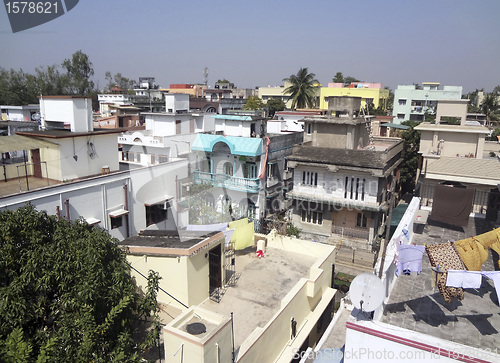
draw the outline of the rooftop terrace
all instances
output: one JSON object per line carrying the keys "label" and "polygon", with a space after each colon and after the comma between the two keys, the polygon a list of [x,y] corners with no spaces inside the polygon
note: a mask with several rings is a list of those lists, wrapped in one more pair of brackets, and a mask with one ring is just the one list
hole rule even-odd
{"label": "rooftop terrace", "polygon": [[236,272],[239,277],[235,286],[227,289],[219,304],[209,299],[199,306],[208,310],[227,316],[233,312],[234,320],[235,348],[238,349],[242,343],[256,327],[264,327],[280,308],[281,301],[291,289],[300,279],[309,275],[309,270],[317,258],[293,252],[272,248],[267,248],[263,258],[259,260],[254,253],[243,254],[236,257]]}
{"label": "rooftop terrace", "polygon": [[[459,302],[455,298],[451,304],[446,303],[433,283],[433,276],[428,258],[425,254],[423,258],[422,274],[408,276],[402,275],[398,277],[392,291],[381,321],[392,325],[476,348],[494,350],[498,348],[500,325],[500,312],[499,301],[492,281],[484,278],[480,289],[465,289],[465,298]],[[423,234],[414,234],[412,243],[421,244],[434,244],[454,240],[459,240],[491,230],[494,226],[486,221],[470,218],[468,227],[464,229],[453,229],[443,224],[426,224]],[[491,250],[488,259],[481,268],[486,271],[495,270]]]}

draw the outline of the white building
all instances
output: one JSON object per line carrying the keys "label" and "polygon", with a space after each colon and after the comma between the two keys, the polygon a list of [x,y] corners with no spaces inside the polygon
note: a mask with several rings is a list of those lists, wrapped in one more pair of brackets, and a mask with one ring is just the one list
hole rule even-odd
{"label": "white building", "polygon": [[425,121],[425,112],[434,114],[438,100],[457,100],[461,99],[462,93],[462,86],[442,86],[437,82],[422,82],[422,89],[417,89],[415,85],[399,85],[395,91],[394,96],[393,115],[394,119],[393,123],[399,123],[410,120],[415,121]]}

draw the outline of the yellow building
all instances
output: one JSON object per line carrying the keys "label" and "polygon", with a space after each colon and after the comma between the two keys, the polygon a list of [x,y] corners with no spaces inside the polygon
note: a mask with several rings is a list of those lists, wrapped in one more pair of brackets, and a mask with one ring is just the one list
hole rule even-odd
{"label": "yellow building", "polygon": [[327,87],[320,87],[320,109],[328,109],[328,104],[326,100],[327,97],[338,96],[361,97],[361,107],[364,108],[367,102],[369,103],[373,103],[375,108],[378,108],[381,104],[386,110],[387,106],[387,101],[389,97],[389,89],[383,89],[380,83],[353,82],[350,86],[346,87],[341,83],[329,83]]}

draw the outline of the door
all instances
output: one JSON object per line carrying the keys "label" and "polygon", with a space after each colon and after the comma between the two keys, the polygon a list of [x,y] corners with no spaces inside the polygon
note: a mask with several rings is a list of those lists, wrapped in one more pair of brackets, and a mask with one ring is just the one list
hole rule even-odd
{"label": "door", "polygon": [[500,192],[495,188],[496,189],[491,189],[491,190],[488,196],[488,201],[486,213],[486,220],[491,221],[496,221],[498,217],[498,213],[500,208]]}
{"label": "door", "polygon": [[213,248],[209,252],[209,293],[211,294],[218,288],[222,287],[222,281],[221,260],[221,244]]}
{"label": "door", "polygon": [[38,149],[32,149],[31,152],[31,156],[33,167],[34,177],[41,178],[42,178],[42,172],[40,154],[40,150]]}

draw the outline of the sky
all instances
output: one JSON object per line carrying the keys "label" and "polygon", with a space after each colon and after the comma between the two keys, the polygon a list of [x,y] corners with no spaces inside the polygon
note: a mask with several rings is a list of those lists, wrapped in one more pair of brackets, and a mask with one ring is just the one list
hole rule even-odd
{"label": "sky", "polygon": [[208,85],[212,87],[217,80],[225,78],[242,88],[284,84],[282,80],[306,66],[325,87],[337,72],[368,82],[379,82],[393,90],[400,84],[439,82],[443,85],[463,86],[463,93],[483,88],[488,92],[500,83],[500,0],[383,0],[322,0],[212,1],[126,0],[81,0],[72,10],[56,19],[31,29],[13,33],[9,25],[6,8],[0,9],[0,67],[33,72],[36,67],[60,64],[78,50],[88,55],[95,71],[93,79],[102,89],[106,86],[105,72],[118,73],[135,80],[144,76],[156,78],[156,83],[167,89],[171,83],[203,83],[204,68],[209,67]]}

